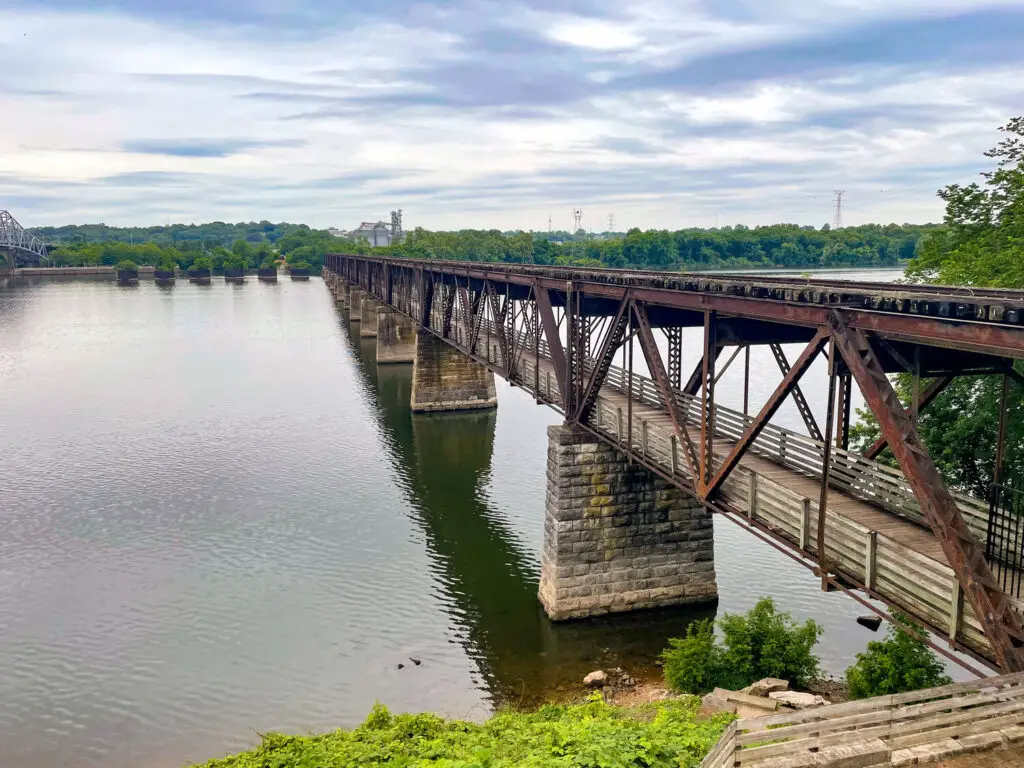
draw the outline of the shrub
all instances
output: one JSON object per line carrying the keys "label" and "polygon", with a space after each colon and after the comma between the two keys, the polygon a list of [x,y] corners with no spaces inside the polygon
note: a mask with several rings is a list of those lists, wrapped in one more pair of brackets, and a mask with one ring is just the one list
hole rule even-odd
{"label": "shrub", "polygon": [[260,264],[259,269],[265,270],[276,269],[276,263],[270,257]]}
{"label": "shrub", "polygon": [[766,676],[789,680],[796,686],[805,686],[819,674],[819,661],[813,652],[823,630],[815,621],[809,619],[801,625],[795,624],[788,613],[779,613],[770,597],[765,597],[745,615],[726,614],[717,622],[722,634],[722,644],[715,640],[712,623],[708,620],[696,622],[689,627],[685,639],[669,639],[669,646],[662,654],[666,682],[674,691],[702,693],[717,687],[738,689]]}
{"label": "shrub", "polygon": [[117,262],[113,268],[118,272],[133,271],[137,271],[138,267],[135,262],[126,259]]}
{"label": "shrub", "polygon": [[722,676],[722,649],[715,643],[713,622],[707,618],[690,624],[685,638],[670,638],[668,647],[661,654],[665,679],[669,687],[674,690],[699,693],[711,690]]}
{"label": "shrub", "polygon": [[[949,684],[952,680],[945,672],[944,667],[924,642],[912,636],[895,625],[890,626],[885,640],[870,642],[864,652],[857,655],[855,664],[847,669],[846,676],[850,697],[856,699],[892,694]],[[897,620],[906,623],[904,619],[897,614]]]}
{"label": "shrub", "polygon": [[297,269],[312,270],[312,265],[307,261],[298,261],[290,264],[292,269]]}
{"label": "shrub", "polygon": [[191,269],[198,270],[206,269],[211,271],[214,267],[214,263],[211,258],[203,256],[197,258],[192,262]]}
{"label": "shrub", "polygon": [[812,652],[823,631],[821,626],[809,619],[801,625],[795,625],[789,614],[777,612],[773,601],[767,597],[762,599],[744,616],[727,614],[718,622],[724,637],[725,652],[723,659],[724,666],[730,676],[736,676],[740,688],[766,676],[784,679],[798,686],[805,686],[819,674],[819,660]]}
{"label": "shrub", "polygon": [[501,711],[482,724],[447,719],[431,714],[394,714],[378,704],[360,727],[313,736],[265,735],[262,744],[250,752],[208,762],[204,768],[240,768],[356,766],[426,766],[513,768],[517,766],[600,766],[604,768],[634,768],[641,766],[696,768],[718,739],[732,716],[718,714],[708,720],[698,716],[699,700],[691,697],[628,708],[608,706],[597,694],[583,704],[571,706],[548,705],[529,713]]}

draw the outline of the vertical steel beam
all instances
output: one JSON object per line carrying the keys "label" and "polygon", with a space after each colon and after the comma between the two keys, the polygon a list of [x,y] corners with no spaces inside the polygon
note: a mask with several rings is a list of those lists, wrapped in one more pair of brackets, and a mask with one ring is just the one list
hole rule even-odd
{"label": "vertical steel beam", "polygon": [[826,575],[830,572],[826,550],[826,516],[830,484],[833,426],[835,419],[835,406],[837,385],[836,364],[836,344],[833,338],[829,345],[828,368],[828,391],[826,411],[825,432],[823,439],[821,486],[819,501],[817,537],[817,553],[823,591],[827,589]]}
{"label": "vertical steel beam", "polygon": [[669,327],[664,329],[668,343],[668,374],[669,380],[673,389],[678,390],[682,389],[682,347],[683,333],[682,328],[676,327]]}
{"label": "vertical steel beam", "polygon": [[715,365],[721,350],[717,343],[717,311],[706,311],[704,315],[704,345],[702,363],[701,403],[702,407],[701,432],[700,477],[697,487],[703,492],[713,473],[713,453],[715,422],[715,405],[714,400],[715,378]]}
{"label": "vertical steel beam", "polygon": [[838,350],[859,386],[918,502],[921,511],[940,544],[990,642],[997,663],[1006,673],[1024,670],[1020,649],[1024,642],[1024,630],[1009,598],[997,583],[985,559],[984,548],[979,545],[961,516],[954,499],[935,466],[912,421],[892,387],[867,335],[859,329],[851,329],[837,311],[831,311],[833,330]]}
{"label": "vertical steel beam", "polygon": [[743,416],[749,415],[749,389],[750,367],[750,344],[745,345],[744,368],[743,410]]}

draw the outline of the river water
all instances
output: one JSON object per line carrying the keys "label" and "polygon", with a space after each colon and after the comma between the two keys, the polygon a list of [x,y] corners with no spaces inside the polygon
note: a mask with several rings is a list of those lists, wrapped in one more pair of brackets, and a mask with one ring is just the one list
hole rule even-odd
{"label": "river water", "polygon": [[[305,283],[264,284],[121,288],[108,281],[19,280],[0,287],[0,711],[0,766],[38,767],[172,768],[251,746],[265,730],[314,731],[357,724],[377,699],[395,710],[428,710],[479,719],[501,702],[532,702],[567,691],[589,670],[620,664],[637,673],[654,673],[656,653],[692,619],[715,611],[674,610],[562,625],[548,623],[536,600],[545,488],[546,429],[559,416],[499,381],[496,412],[416,417],[408,410],[412,366],[375,366],[375,342],[354,335],[318,278]],[[728,521],[715,522],[720,611],[744,611],[765,594],[799,619],[813,617],[827,628],[820,650],[826,670],[840,674],[873,635],[853,622],[864,610],[842,594],[823,594],[810,573]],[[767,395],[780,377],[773,360],[754,359],[753,388]],[[719,392],[737,399],[735,377],[723,379]],[[899,273],[856,274],[888,280]]]}

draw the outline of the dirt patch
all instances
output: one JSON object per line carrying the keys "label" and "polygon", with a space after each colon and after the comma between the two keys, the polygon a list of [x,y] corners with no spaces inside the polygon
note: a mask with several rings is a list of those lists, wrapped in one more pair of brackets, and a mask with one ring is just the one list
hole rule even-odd
{"label": "dirt patch", "polygon": [[821,696],[831,703],[835,704],[845,702],[849,700],[849,688],[844,680],[832,677],[828,677],[813,681],[808,687],[807,691]]}
{"label": "dirt patch", "polygon": [[969,755],[964,756],[938,763],[938,768],[978,768],[982,766],[986,768],[1024,768],[1024,748],[1017,747],[1006,751],[995,751]]}

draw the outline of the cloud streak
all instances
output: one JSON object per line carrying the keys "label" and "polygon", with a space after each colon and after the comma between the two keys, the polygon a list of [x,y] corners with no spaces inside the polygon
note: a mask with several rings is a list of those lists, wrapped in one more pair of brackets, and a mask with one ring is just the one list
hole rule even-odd
{"label": "cloud streak", "polygon": [[793,0],[639,0],[635,3],[460,0],[364,3],[263,0],[115,0],[100,7],[82,0],[15,1],[0,32],[0,108],[19,117],[0,126],[0,202],[29,224],[271,218],[347,227],[402,206],[409,224],[437,228],[483,227],[522,228],[567,227],[572,207],[585,207],[584,224],[600,230],[611,212],[619,226],[664,227],[785,221],[819,225],[829,218],[832,189],[847,190],[846,221],[924,221],[941,217],[935,187],[972,178],[984,165],[981,152],[995,141],[995,128],[1024,105],[1024,0],[821,0],[813,5]]}

